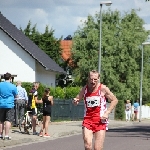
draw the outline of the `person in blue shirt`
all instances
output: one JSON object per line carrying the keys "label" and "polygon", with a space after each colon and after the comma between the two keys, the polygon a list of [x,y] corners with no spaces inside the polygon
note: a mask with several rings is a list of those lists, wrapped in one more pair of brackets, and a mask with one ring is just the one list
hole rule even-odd
{"label": "person in blue shirt", "polygon": [[28,96],[25,88],[22,87],[22,85],[21,81],[17,81],[17,85],[16,83],[17,87],[18,97],[15,101],[15,124],[17,127],[19,123],[19,128],[21,132],[21,125],[23,121],[24,117],[25,110],[25,106],[28,102]]}
{"label": "person in blue shirt", "polygon": [[[17,89],[15,85],[11,83],[11,75],[10,73],[6,73],[5,75],[4,73],[4,77],[5,81],[4,82],[0,82],[0,139],[9,140],[12,138],[10,137],[9,136],[9,131],[11,126],[11,122],[15,121],[14,120],[14,101],[16,96],[17,98]],[[3,128],[5,131],[5,136],[3,136]],[[5,125],[4,127],[4,123],[5,121]]]}
{"label": "person in blue shirt", "polygon": [[137,122],[138,109],[139,111],[138,107],[139,109],[139,101],[137,99],[136,101],[133,105],[134,109],[134,112],[132,121],[136,120]]}

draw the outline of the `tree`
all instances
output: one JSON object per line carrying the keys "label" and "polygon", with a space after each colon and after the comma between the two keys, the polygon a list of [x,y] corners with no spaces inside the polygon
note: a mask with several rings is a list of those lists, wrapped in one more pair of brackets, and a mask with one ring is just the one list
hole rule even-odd
{"label": "tree", "polygon": [[[32,28],[31,25],[31,21],[29,21],[26,28],[23,30],[21,29],[22,32],[27,36],[42,50],[51,58],[57,63],[67,72],[69,70],[66,68],[70,67],[68,66],[68,62],[63,61],[61,57],[62,48],[61,50],[60,46],[60,42],[62,39],[62,37],[58,39],[57,40],[54,36],[54,30],[52,29],[50,29],[50,31],[48,26],[46,26],[45,31],[44,33],[39,33],[37,29],[35,24]],[[58,85],[62,87],[69,85],[71,83],[72,83],[69,77],[70,77],[70,74],[64,75],[66,74],[59,74],[61,75],[57,75],[57,77]],[[70,40],[72,39],[71,35],[69,35],[64,39],[66,40]],[[66,83],[66,84],[63,83],[67,82]]]}
{"label": "tree", "polygon": [[[146,38],[148,34],[143,27],[144,22],[137,14],[135,10],[131,10],[130,12],[126,12],[122,15],[119,11],[113,11],[109,10],[103,12],[102,33],[102,66],[101,81],[109,87],[116,94],[118,98],[123,100],[128,99],[134,100],[139,98],[140,77],[141,59],[141,52],[139,46]],[[99,39],[99,13],[96,13],[95,16],[88,15],[87,20],[83,24],[75,33],[73,39],[73,47],[72,52],[73,56],[73,60],[75,64],[74,73],[79,84],[85,84],[88,70],[95,69],[97,70],[98,66],[98,61]],[[150,69],[150,64],[145,62],[149,61],[148,60],[150,55],[150,51],[145,50],[144,63],[145,66],[144,71],[144,78],[143,85],[144,89],[143,93],[144,100],[150,95],[146,89],[150,89],[150,85],[147,83],[149,79]]]}
{"label": "tree", "polygon": [[40,48],[51,58],[57,63],[60,65],[62,64],[60,63],[64,63],[60,61],[61,54],[60,41],[63,38],[58,39],[54,37],[54,30],[52,29],[50,29],[50,31],[48,26],[46,26],[45,31],[44,33],[39,33],[37,29],[36,30],[36,26],[35,24],[32,28],[31,25],[31,21],[29,21],[26,28],[23,30],[21,29],[23,33],[27,36]]}

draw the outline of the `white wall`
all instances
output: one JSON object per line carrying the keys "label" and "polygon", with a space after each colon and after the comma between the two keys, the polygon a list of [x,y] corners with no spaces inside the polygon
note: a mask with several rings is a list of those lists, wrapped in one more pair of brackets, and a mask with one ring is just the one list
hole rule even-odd
{"label": "white wall", "polygon": [[[150,119],[150,106],[144,106],[144,104],[141,108],[141,119]],[[138,109],[138,113],[137,116],[139,120],[140,110],[140,106]],[[132,105],[132,115],[134,113],[134,109]]]}
{"label": "white wall", "polygon": [[0,31],[0,74],[5,74],[3,73],[9,72],[9,73],[17,75],[14,80],[19,80],[29,82],[34,82],[35,80],[35,60],[26,52],[18,45],[17,45],[15,41],[14,41],[7,35],[1,30]]}
{"label": "white wall", "polygon": [[48,86],[55,87],[56,73],[55,72],[47,71],[38,63],[36,63],[36,81],[39,81],[44,84]]}
{"label": "white wall", "polygon": [[[141,112],[141,118],[144,119],[149,119],[150,117],[150,107],[148,106],[142,106],[142,110],[141,108],[142,112],[141,110],[142,114]],[[138,115],[138,117],[139,117],[139,116]]]}

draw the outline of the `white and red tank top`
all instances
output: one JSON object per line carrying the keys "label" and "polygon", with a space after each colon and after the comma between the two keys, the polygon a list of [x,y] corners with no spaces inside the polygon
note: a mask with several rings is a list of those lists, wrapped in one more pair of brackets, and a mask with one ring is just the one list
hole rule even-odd
{"label": "white and red tank top", "polygon": [[85,107],[84,112],[84,119],[89,119],[94,121],[98,121],[102,119],[101,118],[106,110],[107,110],[106,105],[106,100],[105,96],[102,96],[101,93],[101,88],[102,84],[100,84],[100,85],[96,91],[92,93],[91,94],[88,90],[88,86],[86,86],[84,94],[84,103]]}

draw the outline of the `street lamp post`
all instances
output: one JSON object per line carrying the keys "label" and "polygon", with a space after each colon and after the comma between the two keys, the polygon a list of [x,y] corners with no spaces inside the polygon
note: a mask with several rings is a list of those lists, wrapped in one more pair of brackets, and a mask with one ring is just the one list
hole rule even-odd
{"label": "street lamp post", "polygon": [[98,63],[98,69],[99,75],[101,72],[101,48],[102,34],[102,5],[105,4],[107,6],[109,6],[113,3],[110,1],[101,1],[100,4],[100,37],[99,46],[99,50]]}
{"label": "street lamp post", "polygon": [[140,81],[140,112],[139,110],[140,113],[139,118],[139,122],[141,122],[141,113],[142,115],[141,111],[142,99],[142,89],[143,75],[143,55],[144,47],[143,49],[143,44],[142,42],[141,51],[142,56],[141,61],[141,68]]}
{"label": "street lamp post", "polygon": [[139,122],[141,122],[142,110],[141,111],[142,107],[142,91],[143,77],[143,55],[144,49],[144,45],[150,45],[150,42],[144,42],[143,44],[142,42],[141,51],[141,56],[142,54],[141,58],[142,56],[141,61],[141,68],[140,81],[140,110],[139,113],[140,111],[139,118]]}

